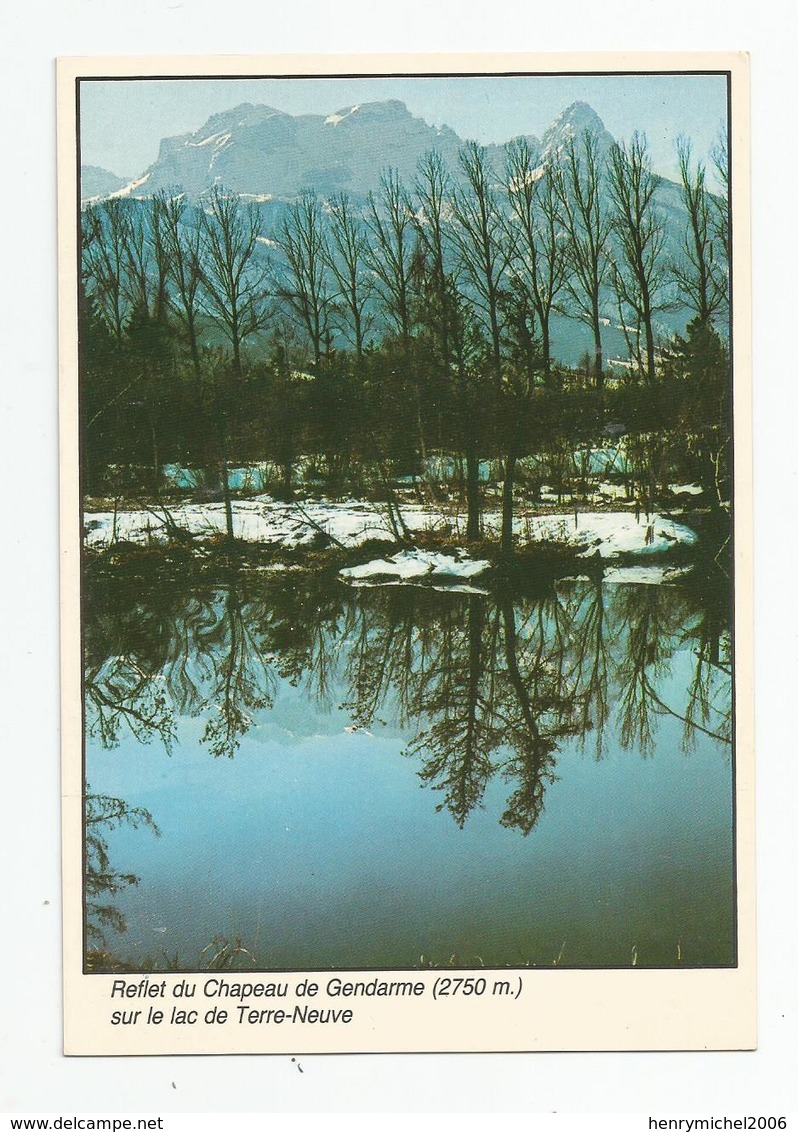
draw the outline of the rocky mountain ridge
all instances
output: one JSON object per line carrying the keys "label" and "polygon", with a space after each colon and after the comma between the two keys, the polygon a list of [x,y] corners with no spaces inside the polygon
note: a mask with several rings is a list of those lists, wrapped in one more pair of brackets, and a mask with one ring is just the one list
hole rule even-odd
{"label": "rocky mountain ridge", "polygon": [[[239,194],[261,200],[292,198],[309,188],[326,197],[342,190],[361,197],[378,188],[381,172],[391,166],[406,182],[411,183],[422,155],[436,149],[456,176],[459,151],[465,141],[447,126],[435,127],[416,116],[398,99],[347,106],[327,115],[292,115],[269,106],[244,103],[210,117],[196,132],[162,139],[156,161],[132,181],[106,188],[89,167],[83,167],[82,200],[111,195],[150,196],[158,191],[179,189],[198,197],[219,183]],[[485,147],[498,169],[502,164],[502,146],[492,145]],[[531,135],[527,139],[534,154],[540,153],[540,141]]]}

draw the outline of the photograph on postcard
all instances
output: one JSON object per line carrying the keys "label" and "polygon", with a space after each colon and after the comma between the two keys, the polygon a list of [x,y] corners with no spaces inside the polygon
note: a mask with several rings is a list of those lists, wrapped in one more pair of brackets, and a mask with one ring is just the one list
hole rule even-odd
{"label": "photograph on postcard", "polygon": [[[80,776],[81,820],[68,826],[79,861],[80,980],[147,989],[108,992],[118,1028],[141,1023],[141,994],[171,998],[180,975],[200,1016],[222,1003],[256,1043],[244,1010],[293,1006],[298,973],[313,973],[322,1008],[361,1007],[405,995],[465,996],[477,1029],[482,998],[514,998],[579,974],[667,972],[671,987],[694,972],[738,972],[739,958],[738,855],[739,746],[735,552],[740,547],[735,484],[738,315],[732,288],[732,71],[723,57],[715,68],[434,71],[379,73],[192,73],[76,68],[65,100],[76,145],[60,179],[72,179],[72,240],[75,364],[63,380],[74,383],[75,571],[79,609],[79,749],[64,753]],[[516,1013],[512,1037],[487,1039],[488,1048],[533,1048]]]}

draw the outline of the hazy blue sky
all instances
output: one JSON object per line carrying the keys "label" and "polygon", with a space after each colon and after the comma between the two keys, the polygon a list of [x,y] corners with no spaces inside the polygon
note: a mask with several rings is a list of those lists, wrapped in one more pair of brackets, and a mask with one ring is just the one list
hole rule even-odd
{"label": "hazy blue sky", "polygon": [[162,137],[198,130],[211,114],[245,102],[264,103],[293,114],[303,113],[326,114],[353,104],[392,98],[404,100],[411,112],[435,126],[448,125],[462,137],[483,142],[503,142],[522,133],[541,135],[560,111],[577,99],[590,103],[616,138],[627,139],[636,128],[647,133],[654,166],[664,175],[676,175],[675,139],[681,132],[692,138],[696,155],[707,157],[726,115],[726,79],[721,75],[569,76],[510,77],[307,79],[205,79],[86,81],[81,82],[81,155],[83,163],[102,166],[120,175],[136,176],[155,160]]}

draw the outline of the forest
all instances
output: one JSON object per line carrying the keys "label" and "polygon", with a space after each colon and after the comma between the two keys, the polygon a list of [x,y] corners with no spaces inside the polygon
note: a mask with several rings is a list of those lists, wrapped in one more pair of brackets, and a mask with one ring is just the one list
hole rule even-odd
{"label": "forest", "polygon": [[[378,188],[364,199],[341,192],[324,198],[310,189],[270,213],[219,185],[194,200],[177,187],[145,198],[119,195],[91,202],[81,210],[79,324],[83,490],[94,506],[122,506],[180,496],[180,483],[165,470],[188,467],[195,498],[224,503],[227,545],[235,541],[233,511],[240,467],[264,468],[259,484],[275,499],[379,500],[398,542],[409,540],[401,503],[410,497],[430,507],[454,499],[464,518],[462,540],[473,545],[486,537],[485,511],[494,509],[497,553],[508,558],[516,550],[518,509],[536,512],[545,493],[566,511],[575,499],[596,499],[595,452],[610,452],[622,471],[623,502],[649,511],[672,502],[669,485],[691,483],[720,545],[729,532],[731,427],[728,156],[721,135],[706,166],[684,136],[678,140],[679,208],[664,208],[644,134],[608,147],[589,131],[573,137],[542,165],[523,138],[506,144],[501,167],[476,142],[463,145],[454,170],[433,150],[421,160],[411,184],[386,167]],[[579,325],[586,347],[579,365],[565,365],[561,337]],[[604,343],[610,326],[623,335],[624,357],[609,357]]]}

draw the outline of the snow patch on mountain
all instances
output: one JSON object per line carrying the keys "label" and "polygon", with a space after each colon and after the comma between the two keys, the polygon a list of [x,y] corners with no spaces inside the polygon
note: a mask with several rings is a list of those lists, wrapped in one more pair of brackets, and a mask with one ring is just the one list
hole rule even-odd
{"label": "snow patch on mountain", "polygon": [[148,181],[150,174],[146,173],[140,177],[130,182],[121,188],[109,194],[109,198],[118,198],[130,196]]}
{"label": "snow patch on mountain", "polygon": [[349,108],[339,111],[328,116],[325,120],[325,124],[336,126],[347,118],[354,114],[360,109],[360,105],[355,105]]}
{"label": "snow patch on mountain", "polygon": [[198,141],[187,141],[186,144],[188,147],[197,148],[208,146],[212,144],[218,149],[224,146],[230,141],[232,136],[230,132],[225,133],[213,134]]}

